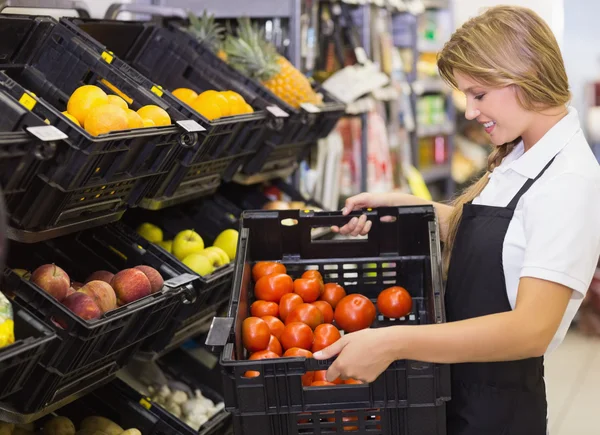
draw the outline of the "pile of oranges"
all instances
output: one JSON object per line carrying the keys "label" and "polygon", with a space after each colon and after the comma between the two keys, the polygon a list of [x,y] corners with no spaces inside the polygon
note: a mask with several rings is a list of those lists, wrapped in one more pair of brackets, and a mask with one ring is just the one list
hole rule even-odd
{"label": "pile of oranges", "polygon": [[253,113],[253,109],[244,99],[241,95],[233,91],[222,91],[208,90],[198,94],[194,90],[187,88],[179,88],[171,92],[175,97],[189,106],[208,120],[214,120],[222,117]]}
{"label": "pile of oranges", "polygon": [[66,111],[61,113],[78,126],[82,127],[91,135],[96,136],[114,131],[159,126],[171,125],[171,118],[165,110],[155,105],[142,106],[137,112],[132,110],[124,99],[116,95],[108,95],[99,87],[92,85],[84,85],[75,90],[68,102]]}

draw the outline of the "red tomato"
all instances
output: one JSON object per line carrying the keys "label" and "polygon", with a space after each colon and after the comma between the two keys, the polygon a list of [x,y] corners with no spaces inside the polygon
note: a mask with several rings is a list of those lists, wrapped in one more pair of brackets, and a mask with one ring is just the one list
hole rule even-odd
{"label": "red tomato", "polygon": [[282,333],[285,327],[285,326],[281,320],[273,316],[265,316],[261,317],[261,319],[266,322],[269,327],[271,335],[272,334],[273,335],[279,340]]}
{"label": "red tomato", "polygon": [[337,284],[332,283],[325,284],[323,293],[320,298],[320,300],[325,301],[329,303],[333,309],[335,309],[340,300],[346,296],[346,293],[343,287]]}
{"label": "red tomato", "polygon": [[334,325],[330,324],[321,324],[316,327],[314,331],[314,339],[312,347],[312,352],[316,352],[321,350],[329,346],[341,338],[340,332]]}
{"label": "red tomato", "polygon": [[264,276],[259,279],[254,288],[254,294],[257,299],[267,301],[279,303],[282,296],[285,294],[293,292],[293,280],[288,274],[273,274]]}
{"label": "red tomato", "polygon": [[344,384],[363,384],[363,382],[359,380],[353,379],[348,379],[344,381]]}
{"label": "red tomato", "polygon": [[271,335],[267,350],[272,352],[278,355],[279,356],[281,356],[283,352],[281,345],[278,339],[273,335]]}
{"label": "red tomato", "polygon": [[244,347],[251,352],[255,352],[267,349],[271,335],[269,327],[262,319],[255,317],[249,317],[244,320],[242,327],[242,335]]}
{"label": "red tomato", "polygon": [[335,309],[334,315],[334,319],[338,326],[347,333],[356,331],[370,327],[376,316],[376,310],[375,306],[369,299],[362,295],[358,294],[352,294],[343,298],[338,304]]}
{"label": "red tomato", "polygon": [[277,273],[286,274],[287,272],[286,268],[283,264],[269,261],[259,262],[254,265],[252,269],[252,275],[255,283],[262,277],[270,274]]}
{"label": "red tomato", "polygon": [[331,386],[335,386],[336,384],[330,382],[324,381],[314,381],[313,383],[312,381],[311,387],[318,387]]}
{"label": "red tomato", "polygon": [[[326,374],[327,370],[321,370],[319,371],[315,371],[314,374],[314,381],[326,381]],[[340,378],[338,377],[337,379],[333,381],[333,384],[336,385],[342,384],[345,382]]]}
{"label": "red tomato", "polygon": [[295,322],[286,325],[281,337],[280,341],[284,349],[287,350],[296,347],[303,349],[310,350],[313,342],[313,332],[307,324],[299,322]]}
{"label": "red tomato", "polygon": [[325,301],[316,301],[311,304],[319,309],[323,315],[324,319],[324,323],[333,323],[334,313],[333,309],[329,303]]}
{"label": "red tomato", "polygon": [[[279,356],[273,352],[272,352],[268,350],[262,350],[264,351],[259,351],[254,353],[250,356],[249,360],[260,360],[265,359],[278,358]],[[260,376],[260,372],[256,371],[249,371],[245,372],[244,377],[249,378],[257,377]]]}
{"label": "red tomato", "polygon": [[304,302],[309,303],[316,301],[319,297],[321,293],[320,288],[322,284],[321,282],[315,279],[300,278],[294,281],[294,293],[298,294],[302,298]]}
{"label": "red tomato", "polygon": [[317,270],[308,270],[303,273],[302,278],[309,279],[317,279],[322,282],[323,282],[323,278],[321,273]]}
{"label": "red tomato", "polygon": [[297,322],[301,322],[305,323],[309,326],[314,330],[317,326],[323,323],[323,315],[319,309],[311,304],[303,303],[294,308],[288,315],[285,322],[286,325],[290,323]]}
{"label": "red tomato", "polygon": [[252,304],[250,309],[251,315],[257,317],[272,316],[277,317],[279,314],[279,307],[277,303],[273,302],[265,301],[261,300],[257,300]]}
{"label": "red tomato", "polygon": [[379,295],[377,299],[377,307],[382,315],[389,318],[400,318],[408,315],[412,309],[412,298],[409,293],[405,288],[399,286],[395,286],[383,290]]}
{"label": "red tomato", "polygon": [[[283,357],[301,357],[312,358],[312,353],[307,350],[299,348],[290,348],[284,353]],[[302,386],[309,386],[312,384],[314,376],[314,372],[310,371],[305,373],[302,377]]]}
{"label": "red tomato", "polygon": [[303,302],[302,298],[298,294],[292,293],[283,295],[280,301],[279,308],[279,315],[282,321],[286,322],[285,321],[289,313],[296,307],[302,304]]}

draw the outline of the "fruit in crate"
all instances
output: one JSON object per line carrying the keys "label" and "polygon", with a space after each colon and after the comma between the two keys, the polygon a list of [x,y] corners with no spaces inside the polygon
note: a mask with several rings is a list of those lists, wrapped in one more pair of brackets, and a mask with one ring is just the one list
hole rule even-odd
{"label": "fruit in crate", "polygon": [[81,288],[78,291],[87,295],[92,298],[101,311],[104,313],[117,308],[117,301],[115,292],[109,284],[103,281],[97,280],[89,282]]}
{"label": "fruit in crate", "polygon": [[197,253],[195,254],[191,254],[185,257],[182,261],[182,263],[189,267],[191,270],[201,276],[208,275],[214,271],[214,267],[210,260],[205,256],[201,254]]}
{"label": "fruit in crate", "polygon": [[130,108],[129,107],[126,101],[122,98],[116,95],[108,95],[108,103],[109,105],[113,105],[121,108],[125,110]]}
{"label": "fruit in crate", "polygon": [[191,254],[196,254],[203,250],[205,246],[202,238],[199,234],[192,230],[185,230],[178,233],[173,240],[173,253],[178,260],[183,260]]}
{"label": "fruit in crate", "polygon": [[187,88],[178,88],[178,89],[173,90],[172,95],[181,101],[189,105],[190,104],[198,97],[198,95],[194,90]]}
{"label": "fruit in crate", "polygon": [[302,299],[298,294],[294,293],[290,293],[288,294],[284,294],[281,298],[279,302],[279,315],[282,321],[286,321],[288,315],[292,311],[298,306],[304,303]]}
{"label": "fruit in crate", "polygon": [[82,288],[85,284],[80,282],[72,282],[70,288],[76,291]]}
{"label": "fruit in crate", "polygon": [[369,328],[375,319],[376,315],[376,309],[374,304],[365,296],[358,294],[351,294],[343,298],[336,306],[334,313],[334,319],[337,325],[347,333],[354,332],[363,329]]}
{"label": "fruit in crate", "polygon": [[64,300],[70,287],[70,278],[64,270],[53,264],[47,264],[37,268],[32,274],[30,281],[58,300],[60,301]]}
{"label": "fruit in crate", "polygon": [[269,261],[262,261],[255,264],[252,269],[252,276],[254,281],[256,282],[264,276],[276,273],[285,274],[287,271],[286,267],[281,263]]}
{"label": "fruit in crate", "polygon": [[103,313],[100,307],[96,303],[93,298],[82,292],[77,291],[66,298],[63,303],[68,309],[84,320],[90,320],[99,318]]}
{"label": "fruit in crate", "polygon": [[263,31],[252,25],[249,18],[245,17],[238,20],[237,35],[227,35],[223,48],[227,56],[227,61],[231,66],[250,78],[260,81],[264,85],[278,97],[294,108],[299,108],[302,103],[321,104],[321,98],[314,91],[308,79],[286,59],[278,54],[274,46],[267,42]]}
{"label": "fruit in crate", "polygon": [[87,283],[91,281],[98,280],[103,281],[109,284],[110,284],[114,276],[115,275],[111,272],[104,270],[101,270],[94,272],[87,278],[85,282]]}
{"label": "fruit in crate", "polygon": [[389,318],[401,318],[407,316],[412,311],[412,298],[409,293],[405,288],[398,286],[393,286],[382,291],[377,298],[377,307],[382,315]]}
{"label": "fruit in crate", "polygon": [[105,134],[116,131],[125,130],[129,129],[129,121],[125,109],[115,105],[108,104],[106,105],[98,106],[90,110],[85,119],[84,126],[85,130],[94,136]]}
{"label": "fruit in crate", "polygon": [[314,340],[312,346],[312,352],[316,352],[321,350],[329,346],[334,343],[342,337],[339,331],[334,325],[325,323],[316,327],[314,331]]}
{"label": "fruit in crate", "polygon": [[268,315],[259,317],[266,322],[269,327],[271,335],[275,336],[279,341],[285,327],[284,323],[278,318],[275,316]]}
{"label": "fruit in crate", "polygon": [[333,309],[335,309],[337,305],[346,295],[346,293],[343,287],[335,283],[328,283],[324,285],[323,293],[320,297],[320,300],[324,301],[330,304]]}
{"label": "fruit in crate", "polygon": [[112,421],[104,417],[98,416],[91,416],[84,419],[81,424],[80,430],[88,432],[93,433],[97,432],[108,435],[121,435],[124,430],[118,425]]}
{"label": "fruit in crate", "polygon": [[279,314],[279,307],[277,303],[260,300],[256,300],[258,301],[253,302],[250,308],[251,315],[256,317],[271,316],[277,317]]}
{"label": "fruit in crate", "polygon": [[214,90],[207,90],[198,95],[197,99],[195,100],[194,105],[201,107],[205,105],[208,106],[215,104],[219,107],[221,116],[231,116],[231,111],[229,101],[226,97],[219,92]]}
{"label": "fruit in crate", "polygon": [[271,335],[269,327],[266,322],[259,318],[255,317],[248,317],[243,321],[242,328],[242,338],[244,347],[250,352],[255,352],[267,349]]}
{"label": "fruit in crate", "polygon": [[298,294],[303,300],[305,302],[309,303],[317,301],[317,300],[321,294],[321,290],[322,282],[316,279],[308,278],[299,278],[294,281],[294,293]]}
{"label": "fruit in crate", "polygon": [[24,279],[28,280],[31,278],[31,274],[28,270],[22,269],[20,269],[16,268],[18,269],[13,269],[13,273],[14,272],[18,275]]}
{"label": "fruit in crate", "polygon": [[142,119],[146,119],[150,120],[154,122],[155,126],[167,126],[172,124],[171,119],[169,115],[165,110],[158,106],[154,105],[147,105],[140,108],[137,112]]}
{"label": "fruit in crate", "polygon": [[220,248],[225,252],[232,262],[235,258],[237,253],[237,249],[239,234],[238,230],[232,229],[226,229],[219,234],[214,241],[213,246]]}
{"label": "fruit in crate", "polygon": [[[145,128],[144,121],[138,113],[130,109],[126,109],[126,113],[128,121],[128,129]],[[154,122],[152,121],[151,120],[152,124],[151,126],[155,126]]]}
{"label": "fruit in crate", "polygon": [[307,350],[311,349],[314,338],[313,330],[307,324],[300,322],[293,322],[286,325],[281,335],[280,342],[284,350],[287,350],[296,347]]}
{"label": "fruit in crate", "polygon": [[168,240],[166,241],[162,241],[156,243],[168,252],[171,253],[172,253],[173,240]]}
{"label": "fruit in crate", "polygon": [[76,117],[70,114],[66,111],[63,111],[62,114],[72,122],[79,127],[81,127],[81,125],[79,121],[78,121]]}
{"label": "fruit in crate", "polygon": [[329,303],[325,301],[316,301],[312,303],[312,305],[319,309],[323,315],[324,319],[324,323],[333,323],[334,313],[333,309]]}
{"label": "fruit in crate", "polygon": [[151,283],[143,272],[137,269],[130,268],[121,271],[114,276],[111,282],[111,284],[117,296],[117,304],[120,306],[135,301],[151,294]]}
{"label": "fruit in crate", "polygon": [[319,309],[312,305],[306,303],[302,303],[293,309],[288,315],[285,321],[285,325],[296,322],[301,322],[307,324],[313,330],[323,323],[323,315]]}
{"label": "fruit in crate", "polygon": [[144,273],[150,282],[151,286],[151,294],[158,292],[162,289],[164,284],[164,280],[160,273],[155,269],[149,266],[144,265],[140,265],[135,267],[135,269],[139,270]]}
{"label": "fruit in crate", "polygon": [[279,274],[275,273],[264,276],[257,281],[254,288],[254,293],[257,299],[279,303],[283,295],[293,292],[293,280],[288,274]]}
{"label": "fruit in crate", "polygon": [[201,255],[203,255],[209,259],[215,269],[223,266],[229,263],[229,258],[225,252],[219,248],[214,247],[208,247],[198,253]]}
{"label": "fruit in crate", "polygon": [[92,85],[84,85],[75,90],[69,99],[67,105],[67,112],[76,118],[80,125],[83,125],[90,111],[97,107],[103,106],[109,104],[108,96],[103,90],[96,86]]}
{"label": "fruit in crate", "polygon": [[189,103],[189,106],[205,118],[210,121],[217,119],[223,116],[220,106],[215,102],[208,102],[200,100],[198,98]]}
{"label": "fruit in crate", "polygon": [[11,304],[7,297],[2,293],[0,293],[0,349],[4,347],[14,343],[15,339],[14,334],[14,326],[13,309]]}
{"label": "fruit in crate", "polygon": [[44,424],[43,431],[43,435],[75,435],[76,431],[75,426],[71,420],[66,417],[58,416],[49,420]]}

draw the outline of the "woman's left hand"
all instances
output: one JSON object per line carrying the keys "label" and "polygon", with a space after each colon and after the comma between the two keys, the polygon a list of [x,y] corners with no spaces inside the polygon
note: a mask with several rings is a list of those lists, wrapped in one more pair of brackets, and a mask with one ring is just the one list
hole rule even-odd
{"label": "woman's left hand", "polygon": [[313,355],[314,359],[323,360],[339,355],[327,371],[326,378],[331,382],[338,378],[345,379],[352,378],[369,383],[374,381],[395,359],[391,348],[386,345],[390,340],[388,328],[372,328],[346,334],[338,341]]}

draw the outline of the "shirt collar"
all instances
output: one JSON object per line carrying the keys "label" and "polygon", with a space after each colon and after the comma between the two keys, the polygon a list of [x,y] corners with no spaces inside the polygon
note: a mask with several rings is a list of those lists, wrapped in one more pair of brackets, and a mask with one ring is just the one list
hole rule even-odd
{"label": "shirt collar", "polygon": [[563,149],[574,135],[581,129],[578,114],[575,108],[569,106],[568,114],[549,130],[535,145],[525,152],[523,142],[520,142],[511,153],[505,159],[499,167],[501,172],[511,169],[524,176],[531,179],[535,178],[551,160],[555,156]]}

